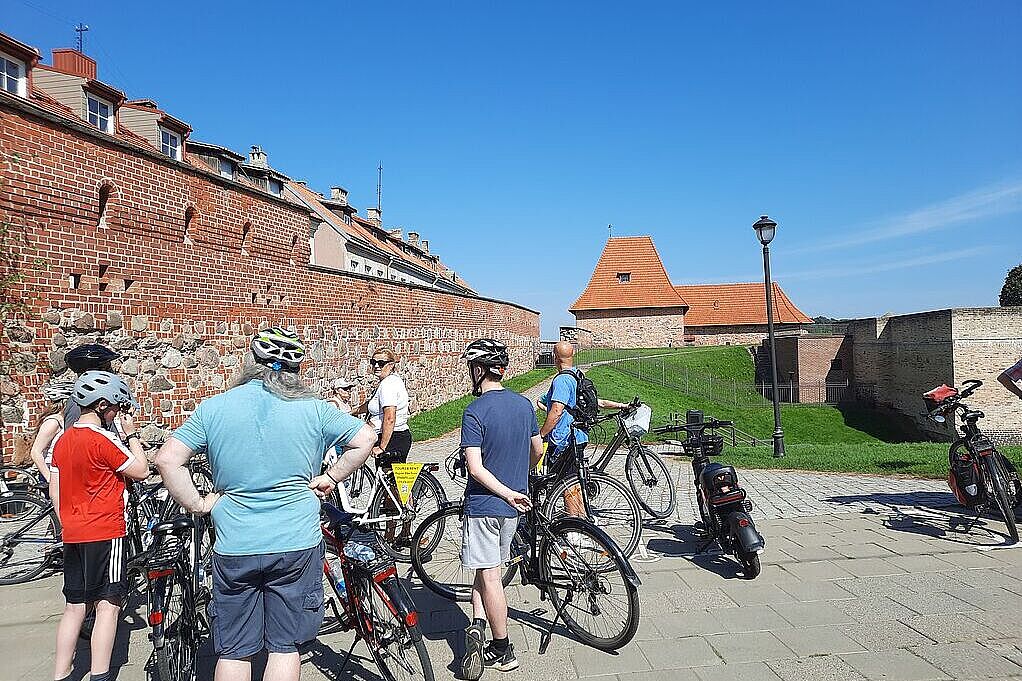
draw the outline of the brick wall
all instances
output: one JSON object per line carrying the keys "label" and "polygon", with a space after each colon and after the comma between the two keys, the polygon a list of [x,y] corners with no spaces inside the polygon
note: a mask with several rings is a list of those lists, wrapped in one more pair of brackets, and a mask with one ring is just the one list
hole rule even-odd
{"label": "brick wall", "polygon": [[675,312],[665,312],[665,308],[647,309],[597,310],[579,311],[574,314],[579,325],[590,331],[593,347],[628,348],[682,346],[685,334],[684,317],[680,308]]}
{"label": "brick wall", "polygon": [[[714,346],[723,345],[758,345],[768,337],[767,327],[763,325],[715,325],[711,326],[686,326],[686,343],[692,345],[710,345]],[[802,326],[795,324],[776,324],[775,329],[775,334],[786,333],[799,333],[803,331]]]}
{"label": "brick wall", "polygon": [[[316,388],[339,373],[358,378],[362,396],[369,389],[367,359],[375,347],[390,346],[401,356],[399,371],[407,381],[414,408],[428,408],[465,393],[468,385],[457,358],[467,340],[487,335],[505,340],[512,347],[512,374],[532,368],[539,331],[539,314],[513,304],[392,283],[308,267],[310,215],[306,209],[149,152],[131,148],[78,126],[26,111],[24,106],[0,97],[0,219],[28,241],[15,249],[27,278],[17,294],[27,303],[26,312],[6,318],[0,353],[10,375],[0,375],[5,457],[44,404],[38,388],[54,374],[66,373],[63,357],[68,349],[88,340],[106,343],[125,355],[118,367],[141,397],[145,439],[157,442],[205,397],[221,391],[235,372],[253,330],[275,323],[293,327],[310,342],[310,360],[304,374]],[[100,187],[110,188],[104,226],[97,226]],[[241,251],[244,224],[251,224],[244,255]]]}
{"label": "brick wall", "polygon": [[[807,403],[827,401],[829,396],[826,388],[827,384],[843,384],[850,380],[852,365],[852,344],[850,336],[827,336],[801,335],[778,337],[776,352],[779,382],[798,384],[797,401]],[[756,355],[758,380],[769,382],[769,341],[764,340]]]}

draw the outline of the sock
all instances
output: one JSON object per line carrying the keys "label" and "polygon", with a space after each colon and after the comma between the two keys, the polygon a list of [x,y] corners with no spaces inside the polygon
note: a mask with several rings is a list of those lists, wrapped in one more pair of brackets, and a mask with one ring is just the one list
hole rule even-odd
{"label": "sock", "polygon": [[487,621],[483,618],[473,618],[472,624],[478,626],[485,632]]}
{"label": "sock", "polygon": [[506,638],[500,639],[492,639],[491,643],[493,647],[498,653],[502,654],[508,650],[509,644],[509,639],[505,637]]}

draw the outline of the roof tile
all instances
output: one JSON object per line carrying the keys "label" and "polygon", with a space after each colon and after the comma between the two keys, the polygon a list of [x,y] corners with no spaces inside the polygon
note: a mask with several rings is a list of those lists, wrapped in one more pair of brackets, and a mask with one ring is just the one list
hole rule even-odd
{"label": "roof tile", "polygon": [[[689,309],[685,316],[685,326],[745,325],[767,324],[764,283],[732,283],[732,284],[675,286],[676,291],[689,303]],[[812,320],[794,305],[778,284],[773,282],[774,322],[781,324],[812,324]]]}
{"label": "roof tile", "polygon": [[[682,307],[687,303],[672,285],[651,237],[647,236],[632,237],[611,237],[606,244],[587,287],[568,311],[574,312],[583,310],[663,307]],[[629,273],[628,282],[619,281],[618,274]]]}

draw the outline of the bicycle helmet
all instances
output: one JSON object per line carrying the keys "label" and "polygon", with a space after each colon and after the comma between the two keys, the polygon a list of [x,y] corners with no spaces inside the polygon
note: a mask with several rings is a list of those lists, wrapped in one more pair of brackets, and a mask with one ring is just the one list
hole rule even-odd
{"label": "bicycle helmet", "polygon": [[71,396],[74,388],[74,384],[69,382],[61,383],[47,383],[42,388],[42,392],[45,398],[52,402],[64,402]]}
{"label": "bicycle helmet", "polygon": [[102,399],[106,400],[110,403],[118,406],[127,404],[134,408],[139,407],[126,383],[119,377],[113,373],[102,371],[87,371],[76,380],[72,397],[77,404],[82,407],[87,407]]}
{"label": "bicycle helmet", "polygon": [[480,339],[470,343],[460,357],[469,365],[472,384],[472,394],[476,396],[480,395],[482,391],[481,387],[485,373],[477,378],[471,371],[473,364],[485,367],[488,373],[492,374],[498,378],[502,378],[509,363],[509,358],[506,345],[493,339]]}
{"label": "bicycle helmet", "polygon": [[297,334],[279,327],[271,327],[265,330],[257,332],[251,343],[251,348],[256,362],[268,366],[275,371],[284,370],[291,372],[297,372],[299,366],[305,355],[305,347]]}
{"label": "bicycle helmet", "polygon": [[66,354],[65,361],[69,368],[77,374],[82,374],[90,370],[96,370],[108,364],[114,360],[120,358],[119,354],[102,345],[96,344],[84,344],[73,349]]}

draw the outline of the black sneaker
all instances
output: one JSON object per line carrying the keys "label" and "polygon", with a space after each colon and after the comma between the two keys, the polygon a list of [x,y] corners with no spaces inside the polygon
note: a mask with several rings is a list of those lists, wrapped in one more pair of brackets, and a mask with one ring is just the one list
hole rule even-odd
{"label": "black sneaker", "polygon": [[481,678],[484,670],[484,660],[483,653],[485,642],[485,630],[483,626],[478,624],[473,624],[465,629],[465,653],[461,665],[461,678],[470,681],[475,681]]}
{"label": "black sneaker", "polygon": [[509,643],[507,649],[503,652],[498,652],[492,641],[483,652],[483,659],[485,667],[494,669],[503,672],[507,672],[518,668],[519,664],[514,652],[513,645]]}

